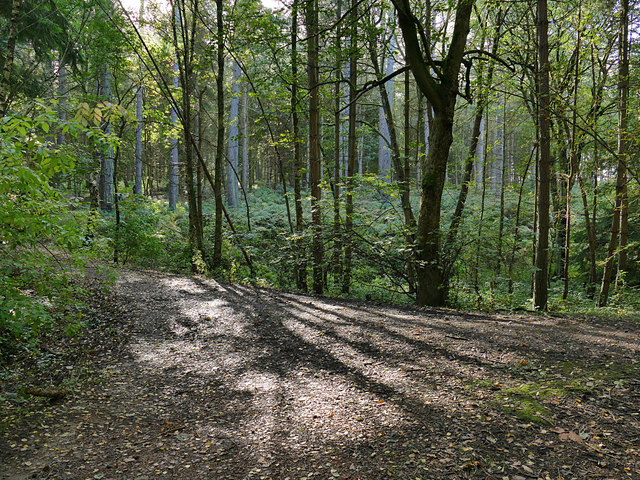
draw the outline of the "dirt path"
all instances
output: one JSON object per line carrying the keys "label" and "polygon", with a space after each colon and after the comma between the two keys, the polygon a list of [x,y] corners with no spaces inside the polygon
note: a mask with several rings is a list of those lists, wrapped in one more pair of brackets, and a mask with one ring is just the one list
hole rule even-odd
{"label": "dirt path", "polygon": [[[62,373],[76,382],[73,393],[57,403],[36,397],[4,403],[0,436],[0,479],[328,479],[615,479],[640,478],[640,325],[621,323],[614,326],[537,316],[463,314],[445,310],[421,311],[318,298],[164,274],[123,272],[117,283],[114,297],[91,344],[82,344]],[[4,393],[20,387],[8,381],[1,387]]]}

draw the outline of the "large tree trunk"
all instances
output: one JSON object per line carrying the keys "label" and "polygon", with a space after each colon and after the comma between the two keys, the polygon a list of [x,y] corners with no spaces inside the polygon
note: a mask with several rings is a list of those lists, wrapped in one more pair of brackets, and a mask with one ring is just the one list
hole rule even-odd
{"label": "large tree trunk", "polygon": [[453,113],[455,102],[455,96],[449,108],[444,111],[434,110],[433,122],[429,137],[429,153],[426,159],[422,179],[421,205],[417,225],[416,246],[417,278],[418,282],[417,301],[419,305],[428,305],[437,306],[444,305],[446,300],[446,292],[443,286],[443,274],[440,253],[440,223],[442,194],[445,181],[447,159],[452,141]]}
{"label": "large tree trunk", "polygon": [[550,75],[548,33],[547,0],[538,0],[538,16],[537,23],[538,45],[538,59],[539,127],[540,135],[539,144],[540,158],[539,163],[537,209],[538,209],[538,221],[534,283],[534,307],[539,310],[546,310],[548,299],[548,270],[549,248],[549,227],[550,171],[551,158],[550,145],[550,100],[549,79]]}
{"label": "large tree trunk", "polygon": [[429,152],[424,163],[422,182],[421,204],[416,237],[416,253],[418,281],[417,301],[419,305],[443,305],[446,300],[446,292],[443,286],[443,275],[440,254],[440,217],[441,201],[445,178],[447,161],[452,140],[452,133],[456,99],[458,92],[458,79],[470,23],[470,18],[474,1],[464,0],[457,2],[455,22],[448,51],[443,61],[440,75],[437,79],[431,76],[429,64],[430,56],[422,51],[416,27],[416,18],[411,12],[408,0],[393,0],[405,42],[407,59],[418,85],[433,107],[433,122],[429,134]]}

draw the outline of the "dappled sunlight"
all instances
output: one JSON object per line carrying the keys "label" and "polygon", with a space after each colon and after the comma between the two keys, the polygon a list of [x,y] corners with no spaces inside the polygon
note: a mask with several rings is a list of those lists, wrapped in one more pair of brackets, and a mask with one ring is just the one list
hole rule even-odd
{"label": "dappled sunlight", "polygon": [[[381,476],[403,478],[392,447],[399,441],[403,446],[401,471],[421,478],[436,462],[447,461],[460,454],[475,466],[472,453],[500,443],[499,458],[509,458],[514,437],[528,430],[527,421],[518,417],[523,398],[541,393],[536,405],[542,422],[553,422],[553,416],[584,414],[583,404],[560,391],[583,388],[580,383],[555,381],[563,367],[574,371],[589,387],[607,374],[588,369],[597,354],[606,370],[606,350],[610,347],[627,355],[637,354],[636,336],[607,336],[604,328],[586,328],[554,318],[496,315],[482,316],[445,310],[426,313],[419,310],[386,306],[375,309],[357,302],[317,298],[259,288],[168,276],[156,284],[152,296],[155,302],[140,303],[139,324],[129,348],[134,365],[146,379],[149,391],[163,392],[162,408],[180,412],[177,418],[166,417],[164,430],[180,429],[162,445],[179,450],[186,441],[210,460],[200,470],[224,479],[227,464],[243,457],[243,470],[233,478],[277,478],[282,459],[317,468],[321,478],[331,478],[336,471],[355,472],[382,452]],[[590,415],[613,420],[603,409],[591,407]],[[309,471],[287,470],[289,478],[308,476]],[[543,363],[544,358],[557,359],[559,367]],[[413,453],[409,446],[416,441],[422,446]],[[640,426],[630,422],[629,428],[640,432]]]}

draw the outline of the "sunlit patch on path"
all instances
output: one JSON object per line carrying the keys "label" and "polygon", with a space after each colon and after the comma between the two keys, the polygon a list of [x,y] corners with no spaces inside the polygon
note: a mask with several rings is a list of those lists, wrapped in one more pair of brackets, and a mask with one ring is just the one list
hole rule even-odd
{"label": "sunlit patch on path", "polygon": [[47,410],[44,417],[65,419],[47,427],[47,443],[29,444],[13,465],[18,471],[55,474],[55,478],[297,479],[458,478],[603,478],[640,478],[640,388],[639,381],[640,337],[636,331],[541,316],[466,314],[447,310],[427,311],[374,306],[356,302],[306,296],[171,275],[127,272],[119,279],[115,295],[127,314],[118,321],[131,331],[125,349],[117,354],[101,353],[95,360],[101,380],[93,388]]}

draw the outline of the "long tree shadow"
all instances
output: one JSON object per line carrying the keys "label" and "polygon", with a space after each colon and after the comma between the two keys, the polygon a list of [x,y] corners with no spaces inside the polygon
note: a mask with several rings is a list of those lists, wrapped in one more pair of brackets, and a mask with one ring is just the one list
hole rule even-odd
{"label": "long tree shadow", "polygon": [[[131,346],[134,374],[165,402],[168,423],[181,425],[181,436],[171,436],[167,446],[181,451],[189,435],[205,440],[203,457],[196,470],[207,478],[299,478],[312,471],[325,478],[414,478],[468,477],[489,478],[522,473],[518,443],[512,444],[514,438],[530,436],[531,426],[521,422],[492,403],[482,404],[483,394],[472,387],[479,379],[521,383],[532,373],[513,366],[514,355],[526,352],[529,357],[548,356],[550,349],[536,343],[506,354],[498,339],[499,325],[491,330],[495,336],[488,338],[474,328],[474,322],[492,322],[481,316],[459,316],[447,311],[447,321],[419,312],[386,309],[381,313],[353,302],[320,300],[293,294],[277,295],[271,291],[236,285],[218,284],[209,280],[168,277],[156,285],[162,308],[154,326],[142,323]],[[529,437],[528,455],[540,461],[540,473],[551,472],[554,463],[568,461],[583,447],[578,444],[559,449],[551,442],[532,443]],[[523,321],[514,326],[525,330],[539,327]],[[517,346],[518,334],[511,331],[509,341]],[[542,334],[551,334],[552,325],[542,326]],[[157,413],[146,420],[150,426],[157,418]],[[445,324],[454,318],[458,326]]]}

